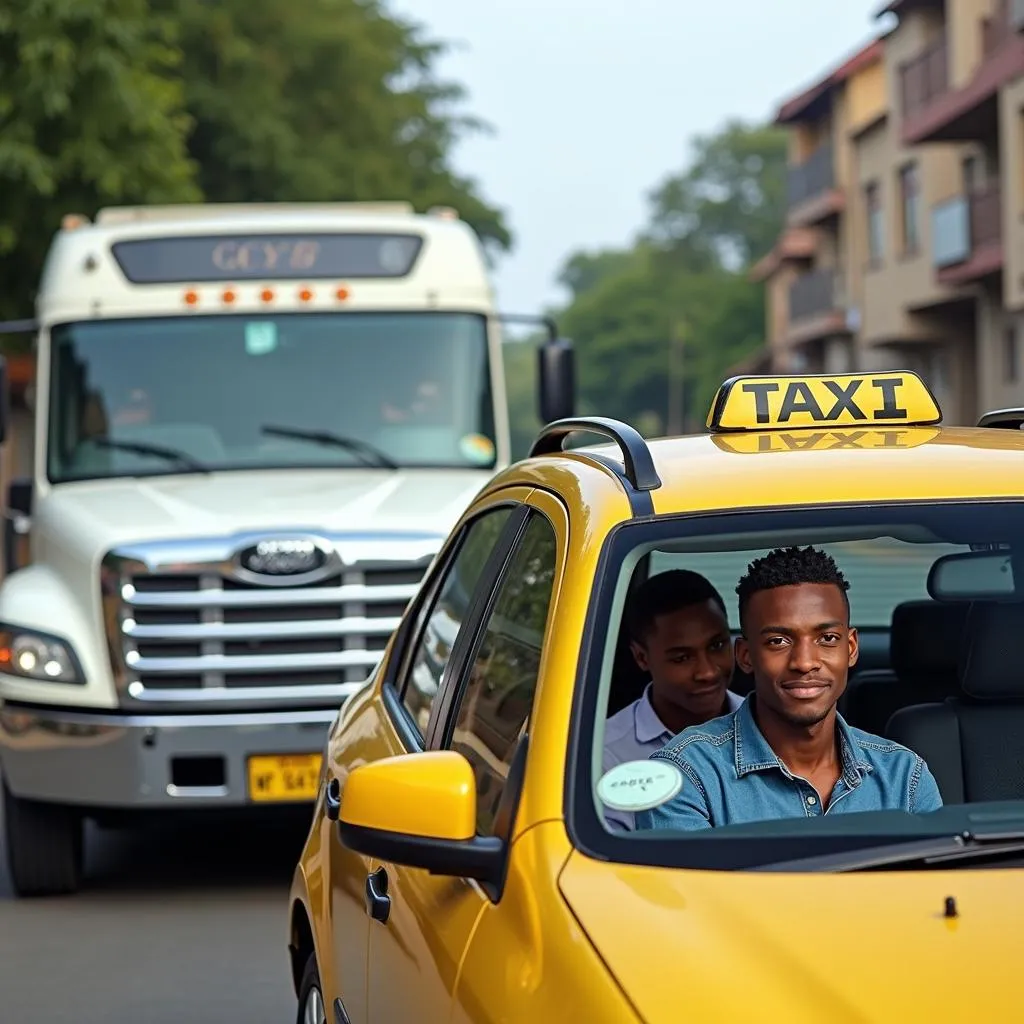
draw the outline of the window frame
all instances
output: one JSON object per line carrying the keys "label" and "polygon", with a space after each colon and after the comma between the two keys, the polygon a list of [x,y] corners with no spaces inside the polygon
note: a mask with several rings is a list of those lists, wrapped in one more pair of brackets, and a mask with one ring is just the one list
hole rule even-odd
{"label": "window frame", "polygon": [[[465,517],[440,550],[431,569],[404,615],[395,635],[392,651],[385,667],[381,686],[382,696],[390,718],[408,752],[421,752],[432,749],[431,740],[439,706],[444,696],[448,681],[461,665],[458,661],[465,649],[465,635],[472,630],[482,599],[493,585],[526,513],[522,497],[499,495],[499,500],[477,508]],[[449,658],[441,684],[432,704],[426,731],[422,732],[403,700],[411,677],[411,661],[423,638],[429,613],[435,606],[440,590],[453,567],[474,524],[502,508],[509,508],[511,512],[485,564],[475,592],[471,597],[465,619]]]}
{"label": "window frame", "polygon": [[[526,506],[527,511],[500,573],[482,606],[481,613],[474,626],[472,640],[467,639],[467,648],[458,674],[449,674],[443,697],[443,718],[439,712],[431,749],[450,750],[455,727],[467,690],[469,670],[474,663],[499,594],[508,576],[509,568],[534,518],[540,518],[549,528],[555,543],[555,562],[551,593],[544,622],[541,656],[557,598],[557,584],[560,577],[559,569],[564,563],[564,552],[560,546],[558,530],[547,514],[535,506]],[[493,834],[507,842],[511,835],[520,800],[529,745],[530,723],[537,694],[535,685],[524,729],[509,762],[507,775],[498,804],[499,809]],[[476,834],[481,835],[477,821]],[[538,672],[537,686],[541,680]]]}
{"label": "window frame", "polygon": [[474,628],[474,634],[459,675],[450,675],[451,685],[447,688],[443,719],[440,723],[437,736],[438,749],[449,749],[457,719],[467,692],[469,670],[478,656],[488,624],[491,618],[499,595],[508,577],[510,567],[534,518],[540,518],[550,530],[555,543],[555,571],[542,633],[542,650],[557,592],[555,586],[560,559],[557,530],[547,515],[536,507],[530,506],[500,574],[482,606],[480,617]]}
{"label": "window frame", "polygon": [[1018,325],[1015,320],[1004,324],[1002,333],[1003,347],[1003,371],[1007,383],[1016,384],[1020,377],[1020,349]]}
{"label": "window frame", "polygon": [[864,828],[857,830],[847,816],[837,816],[818,829],[800,832],[798,820],[768,821],[745,826],[731,826],[725,836],[717,830],[685,836],[623,835],[607,830],[595,804],[594,749],[605,646],[612,638],[610,623],[624,552],[653,541],[734,533],[733,520],[758,517],[766,530],[778,524],[795,531],[824,513],[859,516],[870,511],[892,509],[927,510],[968,506],[1024,508],[1024,497],[1011,496],[840,502],[808,506],[757,506],[704,510],[615,525],[603,539],[579,647],[566,749],[562,799],[567,836],[575,849],[589,858],[618,864],[686,870],[744,871],[770,870],[772,864],[814,855],[845,854],[861,849],[941,836],[956,830],[970,805],[950,805],[930,816],[902,816],[894,829],[893,811],[862,815]]}
{"label": "window frame", "polygon": [[[866,213],[867,249],[867,260],[869,268],[878,268],[883,264],[885,253],[885,224],[880,182],[876,180],[868,182],[864,185],[864,197]],[[878,251],[874,251],[873,240],[876,232],[874,227],[876,214],[878,218],[877,240],[878,244]]]}
{"label": "window frame", "polygon": [[901,166],[897,171],[900,194],[900,199],[902,246],[902,255],[908,259],[921,254],[921,222],[922,194],[920,170],[917,161],[909,161]]}

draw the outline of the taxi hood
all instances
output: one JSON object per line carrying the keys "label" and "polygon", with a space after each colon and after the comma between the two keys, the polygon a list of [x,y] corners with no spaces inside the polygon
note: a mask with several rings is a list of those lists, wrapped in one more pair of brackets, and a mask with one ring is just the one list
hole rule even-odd
{"label": "taxi hood", "polygon": [[444,538],[491,473],[469,470],[419,470],[333,469],[217,473],[94,481],[62,485],[49,492],[34,512],[35,529],[44,545],[49,536],[63,548],[71,547],[88,561],[121,544],[153,540],[222,537],[254,530],[278,531],[408,533]]}
{"label": "taxi hood", "polygon": [[[1024,1020],[1024,995],[1017,982],[1020,922],[1024,914],[1024,870],[897,871],[848,874],[797,874],[674,870],[597,862],[573,851],[559,879],[563,896],[645,1024],[675,1024],[688,1019],[708,1024],[760,1021],[794,1024],[878,1024],[980,1020]],[[944,900],[953,896],[959,916],[946,918]]]}

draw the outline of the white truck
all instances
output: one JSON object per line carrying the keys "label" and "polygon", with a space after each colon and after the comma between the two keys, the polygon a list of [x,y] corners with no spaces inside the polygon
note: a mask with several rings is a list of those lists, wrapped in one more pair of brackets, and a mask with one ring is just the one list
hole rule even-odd
{"label": "white truck", "polygon": [[[73,892],[82,884],[84,819],[119,819],[127,813],[312,800],[325,733],[341,705],[367,678],[439,546],[473,494],[510,459],[500,325],[484,255],[472,229],[447,208],[416,215],[408,204],[386,204],[192,205],[106,209],[94,219],[67,216],[45,262],[32,323],[36,349],[32,476],[9,485],[6,548],[27,523],[29,557],[9,569],[0,587],[0,744],[6,849],[14,887],[20,896]],[[549,326],[539,359],[540,412],[545,421],[572,414],[572,348]],[[0,332],[25,330],[23,321],[0,325]]]}

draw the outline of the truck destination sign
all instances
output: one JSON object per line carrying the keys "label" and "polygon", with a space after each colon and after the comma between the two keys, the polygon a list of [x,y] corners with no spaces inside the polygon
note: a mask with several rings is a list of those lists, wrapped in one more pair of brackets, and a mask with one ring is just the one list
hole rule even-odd
{"label": "truck destination sign", "polygon": [[135,284],[172,284],[253,279],[396,278],[409,274],[423,244],[423,238],[415,234],[344,233],[340,234],[273,234],[217,236],[182,236],[119,241],[112,245],[113,256],[129,281]]}

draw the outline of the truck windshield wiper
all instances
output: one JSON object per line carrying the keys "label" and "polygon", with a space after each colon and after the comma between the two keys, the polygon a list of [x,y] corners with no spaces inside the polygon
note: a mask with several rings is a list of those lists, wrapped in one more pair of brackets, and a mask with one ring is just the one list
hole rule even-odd
{"label": "truck windshield wiper", "polygon": [[378,449],[362,441],[327,431],[313,430],[271,425],[265,425],[260,428],[262,433],[272,436],[309,441],[313,443],[345,449],[360,457],[366,465],[394,469],[399,469],[398,465],[388,456]]}
{"label": "truck windshield wiper", "polygon": [[966,831],[959,834],[908,842],[902,841],[847,852],[802,858],[765,865],[757,870],[769,872],[857,872],[899,867],[922,869],[939,869],[949,866],[1000,858],[1024,853],[1024,831],[976,834]]}
{"label": "truck windshield wiper", "polygon": [[89,439],[99,447],[124,451],[144,455],[149,455],[178,463],[193,471],[207,473],[212,472],[211,468],[197,460],[185,452],[172,448],[146,442],[137,442],[114,439],[104,435],[100,435]]}

